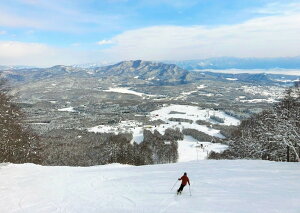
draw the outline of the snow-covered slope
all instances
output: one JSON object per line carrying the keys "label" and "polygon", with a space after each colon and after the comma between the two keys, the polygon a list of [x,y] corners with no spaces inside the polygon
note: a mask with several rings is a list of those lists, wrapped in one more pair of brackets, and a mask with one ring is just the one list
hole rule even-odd
{"label": "snow-covered slope", "polygon": [[[18,165],[10,164],[0,164],[0,206],[1,212],[41,213],[45,212],[100,213],[136,212],[147,213],[165,212],[176,213],[226,212],[231,213],[260,213],[270,212],[295,213],[300,211],[300,163],[282,163],[278,162],[237,160],[238,161],[203,161],[162,165],[142,166],[138,167],[132,166],[123,166],[117,164],[82,168],[78,167],[45,167],[29,164]],[[172,186],[183,172],[187,172],[191,181],[191,197],[187,186],[184,190],[181,196],[175,195],[175,190],[179,185],[179,181],[171,192]]]}
{"label": "snow-covered slope", "polygon": [[203,160],[207,159],[208,156],[211,151],[217,152],[218,153],[222,152],[228,148],[228,146],[220,143],[203,142],[199,142],[199,141],[190,136],[185,135],[183,139],[184,140],[178,141],[178,150],[179,158],[177,162],[186,162],[198,160]]}
{"label": "snow-covered slope", "polygon": [[[182,105],[165,105],[165,106],[157,110],[150,112],[149,116],[150,120],[160,120],[164,122],[164,124],[158,125],[144,125],[140,122],[132,120],[126,120],[114,125],[100,125],[93,127],[87,129],[91,132],[112,133],[128,132],[132,134],[133,138],[132,142],[140,143],[144,140],[143,129],[151,130],[153,133],[155,129],[164,135],[167,128],[174,129],[178,128],[182,131],[184,129],[194,129],[207,134],[208,135],[222,138],[226,138],[219,132],[221,131],[205,125],[200,125],[195,121],[200,120],[213,124],[228,125],[239,125],[240,121],[222,111],[218,111],[210,109],[202,109],[196,106]],[[225,150],[227,146],[217,143],[212,143],[208,141],[199,141],[189,136],[185,135],[183,140],[178,142],[178,149],[179,157],[178,162],[184,162],[207,158],[210,151],[220,152]],[[216,116],[225,121],[223,123],[219,123],[210,118],[212,116]],[[174,121],[174,119],[184,119],[181,121]],[[203,88],[205,86],[200,84],[199,88]],[[201,149],[199,149],[201,144],[205,146]]]}
{"label": "snow-covered slope", "polygon": [[[133,140],[138,143],[142,142],[143,138],[143,131],[145,128],[152,131],[156,130],[163,134],[164,134],[166,129],[170,128],[172,129],[179,128],[180,130],[187,129],[194,129],[207,134],[215,137],[224,138],[220,131],[212,128],[205,125],[199,125],[195,122],[198,120],[201,120],[209,122],[213,124],[228,125],[239,125],[240,121],[233,117],[228,115],[222,111],[217,111],[209,109],[200,109],[199,107],[186,105],[166,105],[160,109],[150,112],[150,120],[160,120],[166,122],[161,125],[150,126],[148,125],[144,126],[140,123],[132,120],[122,121],[116,125],[99,125],[95,127],[88,128],[88,131],[93,132],[99,132],[104,133],[111,132],[115,133],[124,132],[129,132],[133,134]],[[219,123],[215,121],[210,118],[211,115],[216,116],[225,121],[223,123]],[[172,117],[174,119],[186,119],[192,122],[191,123],[187,122],[171,121]]]}

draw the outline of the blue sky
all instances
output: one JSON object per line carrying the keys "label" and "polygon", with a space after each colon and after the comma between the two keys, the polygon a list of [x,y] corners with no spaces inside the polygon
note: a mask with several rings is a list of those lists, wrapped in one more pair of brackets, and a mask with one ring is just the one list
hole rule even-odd
{"label": "blue sky", "polygon": [[12,0],[0,2],[0,64],[47,66],[58,64],[100,63],[110,61],[115,61],[135,59],[154,60],[184,60],[226,56],[243,57],[287,57],[300,55],[300,2],[295,0],[205,0],[73,0]]}

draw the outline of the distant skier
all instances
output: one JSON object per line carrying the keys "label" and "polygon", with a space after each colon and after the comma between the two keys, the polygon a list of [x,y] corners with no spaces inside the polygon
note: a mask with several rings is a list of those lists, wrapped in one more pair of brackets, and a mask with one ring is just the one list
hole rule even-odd
{"label": "distant skier", "polygon": [[181,182],[182,180],[181,185],[177,191],[177,194],[181,194],[181,193],[183,189],[186,185],[188,183],[190,186],[190,182],[188,176],[187,178],[187,173],[185,172],[183,176],[177,180],[181,180]]}
{"label": "distant skier", "polygon": [[200,149],[201,147],[202,151],[204,151],[204,147],[203,144],[200,144]]}

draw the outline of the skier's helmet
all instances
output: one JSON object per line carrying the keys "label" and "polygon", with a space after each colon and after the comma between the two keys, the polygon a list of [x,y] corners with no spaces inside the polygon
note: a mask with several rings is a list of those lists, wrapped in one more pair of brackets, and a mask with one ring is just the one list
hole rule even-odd
{"label": "skier's helmet", "polygon": [[185,171],[184,175],[186,176],[187,174]]}

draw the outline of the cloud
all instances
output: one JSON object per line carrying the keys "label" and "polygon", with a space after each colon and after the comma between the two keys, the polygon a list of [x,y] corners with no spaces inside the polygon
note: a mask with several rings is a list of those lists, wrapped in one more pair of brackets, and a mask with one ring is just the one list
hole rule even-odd
{"label": "cloud", "polygon": [[0,35],[3,35],[7,33],[6,31],[2,30],[0,30]]}
{"label": "cloud", "polygon": [[45,27],[42,22],[37,19],[26,18],[20,17],[22,16],[15,15],[11,13],[3,11],[0,11],[0,26],[16,27],[20,27],[24,28],[28,27],[35,28],[41,28],[41,29],[45,28]]}
{"label": "cloud", "polygon": [[97,44],[100,45],[104,45],[113,44],[113,41],[111,40],[100,40],[102,41],[98,41]]}
{"label": "cloud", "polygon": [[[121,22],[121,15],[98,13],[90,13],[83,9],[84,2],[80,1],[52,0],[54,1],[36,0],[15,0],[10,4],[0,2],[0,26],[10,27],[22,29],[28,29],[47,30],[61,32],[76,33],[99,32],[107,31],[118,28]],[[16,7],[13,3],[17,2],[18,2]]]}
{"label": "cloud", "polygon": [[[23,65],[50,66],[58,64],[70,64],[95,63],[103,61],[115,61],[136,59],[153,60],[175,60],[196,59],[214,57],[230,56],[241,57],[285,57],[300,56],[300,3],[292,3],[294,4],[279,5],[270,4],[266,7],[254,11],[259,14],[269,14],[258,18],[254,18],[239,24],[215,26],[211,27],[199,25],[191,26],[178,26],[174,25],[154,26],[125,31],[115,36],[93,43],[94,47],[89,43],[74,43],[67,48],[60,48],[40,43],[32,43],[13,41],[0,41],[0,64],[7,65]],[[22,25],[29,26],[44,27],[43,21],[28,19],[24,20],[20,17],[16,16],[12,17],[5,13],[0,13],[0,25],[3,21],[8,22],[12,25]],[[40,1],[28,0],[33,3],[37,3]],[[1,18],[6,16],[6,20]]]}
{"label": "cloud", "polygon": [[279,2],[273,2],[266,5],[265,7],[257,9],[253,12],[260,14],[267,15],[287,15],[296,14],[300,12],[300,3],[297,3],[296,1],[288,4]]}
{"label": "cloud", "polygon": [[[201,26],[156,26],[127,31],[120,34],[110,39],[115,45],[105,49],[104,51],[107,56],[116,60],[138,59],[153,60],[178,60],[228,56],[243,57],[279,57],[300,56],[300,51],[299,47],[300,41],[300,4],[284,5],[284,11],[279,14],[252,19],[240,24],[211,27]],[[270,6],[267,10],[271,11]]]}
{"label": "cloud", "polygon": [[97,58],[97,53],[90,51],[77,51],[73,49],[61,48],[54,47],[39,43],[29,43],[13,41],[0,41],[0,64],[5,65],[26,65],[41,66],[43,67],[47,66],[51,66],[59,64],[70,65],[72,64],[87,63]]}

